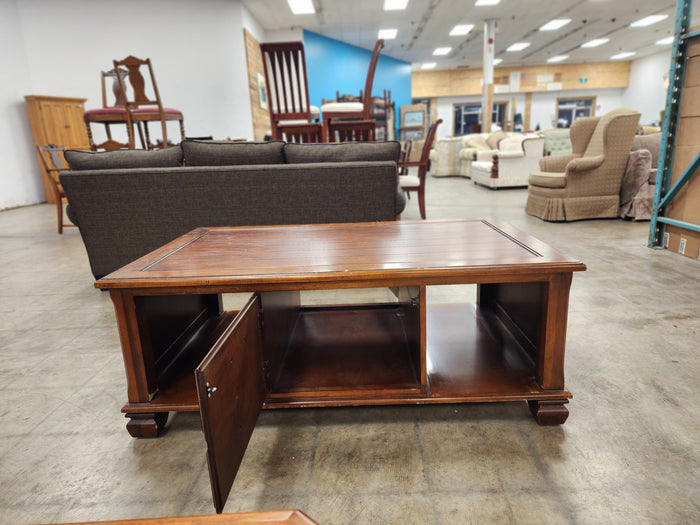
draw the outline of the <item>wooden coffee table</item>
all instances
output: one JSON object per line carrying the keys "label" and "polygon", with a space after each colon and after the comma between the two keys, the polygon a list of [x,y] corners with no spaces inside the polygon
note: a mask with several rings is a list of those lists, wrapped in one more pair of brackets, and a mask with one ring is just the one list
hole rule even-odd
{"label": "wooden coffee table", "polygon": [[[221,511],[261,408],[501,401],[527,401],[539,424],[563,424],[569,413],[565,406],[572,394],[564,386],[564,360],[569,290],[573,272],[585,270],[585,266],[524,233],[499,221],[478,219],[268,227],[198,228],[98,281],[95,287],[109,289],[115,308],[126,370],[128,401],[122,410],[130,420],[126,429],[135,437],[157,437],[171,411],[200,411],[209,449],[209,461],[216,507]],[[381,304],[303,305],[299,296],[302,290],[384,288],[392,289],[395,299]],[[426,304],[427,285],[478,284],[476,304]],[[251,292],[250,300],[240,312],[223,311],[221,293]]]}

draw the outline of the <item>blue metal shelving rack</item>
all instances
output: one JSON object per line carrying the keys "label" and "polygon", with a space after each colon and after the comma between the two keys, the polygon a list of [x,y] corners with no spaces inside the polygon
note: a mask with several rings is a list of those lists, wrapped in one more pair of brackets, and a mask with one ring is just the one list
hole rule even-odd
{"label": "blue metal shelving rack", "polygon": [[670,71],[660,152],[648,243],[648,247],[663,247],[664,224],[671,225],[700,233],[700,225],[685,222],[665,217],[667,206],[694,174],[700,166],[700,152],[685,170],[676,182],[671,187],[671,175],[673,164],[680,105],[686,62],[686,44],[688,39],[699,36],[700,32],[689,33],[692,5],[692,0],[679,0],[677,6],[675,34]]}

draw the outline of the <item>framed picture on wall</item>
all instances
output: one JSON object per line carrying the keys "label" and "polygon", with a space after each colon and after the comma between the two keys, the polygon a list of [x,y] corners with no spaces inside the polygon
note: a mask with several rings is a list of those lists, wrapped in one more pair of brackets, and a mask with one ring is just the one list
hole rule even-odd
{"label": "framed picture on wall", "polygon": [[267,92],[265,78],[261,73],[257,73],[258,83],[258,90],[260,107],[265,110],[268,109]]}
{"label": "framed picture on wall", "polygon": [[425,111],[408,111],[403,114],[403,118],[402,127],[406,128],[415,127],[423,127],[425,120]]}
{"label": "framed picture on wall", "polygon": [[412,140],[423,140],[424,131],[422,127],[418,129],[408,129],[403,131],[403,140],[411,139]]}

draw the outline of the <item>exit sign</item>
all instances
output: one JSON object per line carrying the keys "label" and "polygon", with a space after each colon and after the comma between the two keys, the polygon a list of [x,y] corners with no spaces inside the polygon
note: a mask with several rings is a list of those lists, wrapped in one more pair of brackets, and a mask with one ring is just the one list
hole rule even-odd
{"label": "exit sign", "polygon": [[580,77],[579,82],[583,84],[587,83],[587,77]]}

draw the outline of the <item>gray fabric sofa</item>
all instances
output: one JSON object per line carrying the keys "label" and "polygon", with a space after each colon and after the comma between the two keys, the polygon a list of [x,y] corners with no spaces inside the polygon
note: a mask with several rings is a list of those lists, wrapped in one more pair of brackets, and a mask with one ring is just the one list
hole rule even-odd
{"label": "gray fabric sofa", "polygon": [[405,199],[397,183],[397,162],[400,149],[399,142],[307,144],[195,141],[185,141],[179,146],[154,151],[126,150],[102,152],[66,151],[66,159],[72,170],[60,174],[60,179],[68,200],[67,214],[78,227],[86,248],[93,276],[98,279],[197,227],[298,224],[347,222],[367,222],[395,220],[405,207]]}

